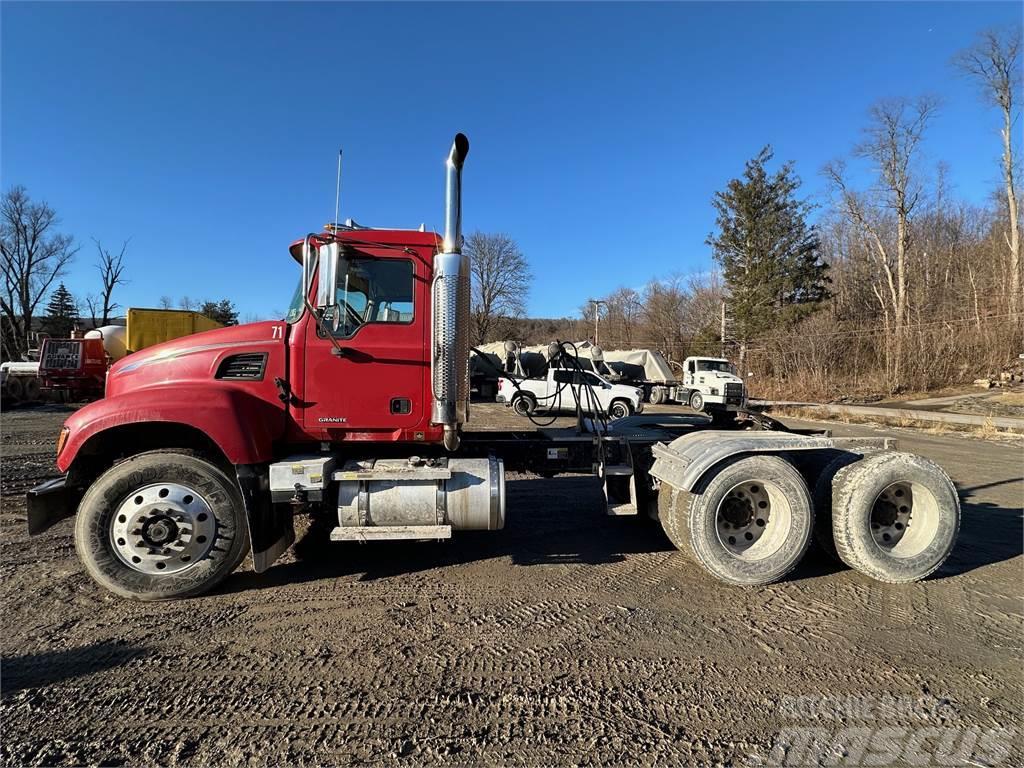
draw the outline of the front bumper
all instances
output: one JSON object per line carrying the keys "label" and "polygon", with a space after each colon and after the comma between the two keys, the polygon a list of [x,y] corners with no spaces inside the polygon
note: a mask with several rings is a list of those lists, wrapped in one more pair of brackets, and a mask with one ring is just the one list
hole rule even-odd
{"label": "front bumper", "polygon": [[62,476],[45,482],[29,491],[26,496],[28,534],[33,535],[41,533],[56,523],[74,514],[81,494],[75,489],[67,485],[67,475]]}
{"label": "front bumper", "polygon": [[638,402],[635,408],[635,413],[640,414],[638,413],[642,413],[644,409],[644,405],[642,401]]}

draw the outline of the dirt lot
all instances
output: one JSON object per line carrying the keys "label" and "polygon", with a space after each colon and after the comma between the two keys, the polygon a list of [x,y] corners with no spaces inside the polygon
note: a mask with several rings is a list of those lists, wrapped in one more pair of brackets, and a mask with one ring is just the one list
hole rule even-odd
{"label": "dirt lot", "polygon": [[[283,561],[261,576],[244,565],[217,594],[178,603],[138,604],[114,598],[89,582],[75,557],[70,520],[32,541],[24,533],[24,490],[52,474],[52,444],[64,412],[54,409],[4,413],[2,450],[2,761],[6,764],[316,764],[403,763],[568,765],[573,764],[804,764],[794,740],[813,732],[831,744],[830,765],[866,762],[837,733],[850,725],[868,729],[875,750],[881,727],[914,737],[937,728],[913,748],[934,763],[938,738],[959,739],[973,765],[1024,764],[1019,725],[1024,708],[1022,587],[1022,453],[1020,447],[953,436],[898,434],[902,447],[930,456],[945,466],[960,486],[965,515],[959,547],[936,578],[903,588],[873,583],[812,553],[791,580],[747,591],[718,584],[673,550],[654,523],[603,517],[600,487],[593,478],[511,478],[508,487],[509,524],[503,532],[459,535],[449,543],[329,544],[323,526],[307,527]],[[914,756],[901,735],[883,763],[903,764]],[[477,423],[508,420],[507,410],[477,407]],[[835,426],[836,433],[866,434],[867,428]]]}

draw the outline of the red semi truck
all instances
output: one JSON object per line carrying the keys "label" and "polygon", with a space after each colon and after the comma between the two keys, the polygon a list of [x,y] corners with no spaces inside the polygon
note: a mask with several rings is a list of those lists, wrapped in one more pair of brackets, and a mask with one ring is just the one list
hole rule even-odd
{"label": "red semi truck", "polygon": [[332,540],[443,539],[460,529],[501,529],[505,518],[504,467],[550,475],[561,472],[596,473],[604,483],[608,514],[654,516],[673,543],[720,580],[739,585],[764,584],[784,577],[803,558],[817,518],[819,540],[850,565],[875,578],[896,582],[922,578],[940,567],[954,544],[960,519],[956,489],[942,470],[923,458],[895,451],[889,440],[841,440],[824,433],[795,433],[770,420],[746,419],[723,431],[697,415],[645,414],[603,424],[580,419],[577,429],[506,433],[465,430],[469,414],[468,333],[470,262],[461,251],[461,175],[469,141],[459,133],[448,154],[444,236],[418,231],[330,227],[294,242],[289,250],[302,272],[286,318],[214,330],[150,347],[111,366],[105,396],[68,417],[57,439],[57,467],[63,474],[28,493],[28,531],[36,534],[64,517],[75,515],[75,543],[86,569],[99,584],[122,596],[146,600],[192,596],[212,588],[236,568],[251,549],[255,570],[262,573],[294,539],[293,516],[301,511],[335,517]]}

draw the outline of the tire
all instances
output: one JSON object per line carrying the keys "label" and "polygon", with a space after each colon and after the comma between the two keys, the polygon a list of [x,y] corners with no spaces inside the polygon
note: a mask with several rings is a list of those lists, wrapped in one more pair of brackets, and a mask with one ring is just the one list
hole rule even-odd
{"label": "tire", "polygon": [[689,406],[694,410],[701,412],[703,411],[704,403],[701,393],[696,391],[691,394],[689,402]]}
{"label": "tire", "polygon": [[624,400],[615,400],[610,405],[608,411],[609,416],[613,419],[618,419],[625,418],[633,414],[634,410],[632,404]]}
{"label": "tire", "polygon": [[6,382],[6,395],[8,400],[19,400],[22,398],[24,391],[24,387],[21,378],[17,377],[9,377]]}
{"label": "tire", "polygon": [[656,385],[651,388],[648,399],[651,404],[655,405],[659,405],[665,402],[667,395],[665,388],[659,385]]}
{"label": "tire", "polygon": [[886,451],[865,458],[838,471],[833,482],[832,531],[837,553],[844,563],[870,578],[889,583],[908,583],[924,579],[940,567],[953,549],[960,526],[960,506],[956,488],[946,473],[933,461],[911,454]]}
{"label": "tire", "polygon": [[728,583],[745,586],[768,584],[784,577],[800,562],[810,543],[813,524],[811,499],[806,484],[793,466],[779,457],[761,455],[737,459],[701,483],[698,493],[687,493],[663,484],[659,498],[659,519],[670,541],[715,577]]}
{"label": "tire", "polygon": [[537,403],[535,399],[531,396],[526,394],[520,394],[515,397],[512,402],[512,408],[514,412],[521,416],[527,416],[531,415],[535,412]]}
{"label": "tire", "polygon": [[244,559],[250,546],[242,500],[236,483],[218,467],[196,456],[172,452],[143,453],[114,466],[98,478],[84,495],[78,509],[75,530],[75,547],[90,576],[100,585],[120,596],[145,601],[190,597],[204,593],[225,579]]}
{"label": "tire", "polygon": [[41,390],[41,382],[37,377],[26,378],[23,385],[23,396],[26,401],[33,402],[40,400]]}
{"label": "tire", "polygon": [[816,478],[812,493],[815,517],[814,530],[814,540],[820,549],[837,562],[842,562],[836,550],[832,529],[832,509],[833,487],[835,475],[843,468],[859,461],[866,456],[878,451],[867,449],[858,451],[844,451],[827,464]]}

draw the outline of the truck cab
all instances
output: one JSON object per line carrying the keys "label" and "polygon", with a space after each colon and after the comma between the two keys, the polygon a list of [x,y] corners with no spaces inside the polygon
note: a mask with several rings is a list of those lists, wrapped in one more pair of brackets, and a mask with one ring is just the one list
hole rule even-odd
{"label": "truck cab", "polygon": [[725,358],[701,357],[690,356],[683,361],[683,389],[680,399],[695,410],[706,412],[714,417],[745,408],[747,397],[743,381],[737,374],[735,366]]}

